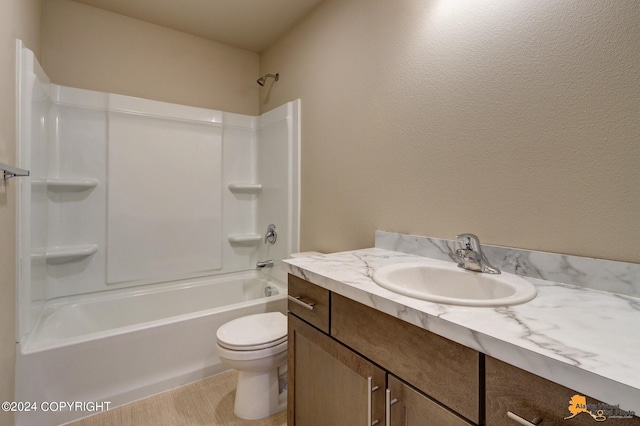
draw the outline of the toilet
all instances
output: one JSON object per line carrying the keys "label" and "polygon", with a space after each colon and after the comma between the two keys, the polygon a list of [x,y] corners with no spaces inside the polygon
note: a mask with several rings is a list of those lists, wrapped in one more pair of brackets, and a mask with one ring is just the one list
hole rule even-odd
{"label": "toilet", "polygon": [[256,420],[270,416],[286,408],[286,389],[285,380],[287,356],[287,317],[280,312],[269,312],[242,317],[231,321],[221,326],[216,333],[217,341],[216,348],[218,356],[225,365],[239,371],[235,397],[234,412],[237,417],[249,420]]}

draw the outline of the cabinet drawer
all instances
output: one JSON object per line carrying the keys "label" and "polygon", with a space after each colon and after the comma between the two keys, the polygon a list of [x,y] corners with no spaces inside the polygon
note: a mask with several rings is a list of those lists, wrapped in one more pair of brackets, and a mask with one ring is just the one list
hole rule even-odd
{"label": "cabinet drawer", "polygon": [[[518,426],[518,422],[508,417],[507,413],[510,412],[530,422],[537,417],[543,420],[537,426],[562,425],[592,425],[597,424],[605,420],[601,416],[599,422],[586,412],[579,412],[574,405],[574,412],[579,413],[573,418],[565,419],[573,414],[569,409],[573,396],[578,395],[579,399],[573,399],[574,403],[585,397],[588,410],[590,404],[597,405],[602,403],[581,393],[557,384],[491,357],[487,356],[485,365],[486,377],[486,426]],[[605,423],[620,426],[640,425],[640,417],[631,418],[613,418]],[[614,400],[611,405],[617,404]]]}
{"label": "cabinet drawer", "polygon": [[334,293],[332,297],[331,318],[331,335],[356,351],[363,354],[383,368],[406,381],[412,386],[475,423],[480,423],[480,354],[476,351],[393,317]]}
{"label": "cabinet drawer", "polygon": [[329,291],[292,275],[288,275],[288,293],[290,298],[294,298],[302,303],[297,303],[289,298],[288,305],[288,310],[300,318],[328,334],[329,332],[329,315],[330,293]]}

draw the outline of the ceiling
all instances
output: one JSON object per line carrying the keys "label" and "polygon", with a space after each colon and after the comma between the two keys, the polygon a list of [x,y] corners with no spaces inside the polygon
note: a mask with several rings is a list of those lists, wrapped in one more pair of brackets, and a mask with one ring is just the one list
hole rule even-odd
{"label": "ceiling", "polygon": [[323,0],[74,0],[80,3],[195,35],[258,53],[261,52],[274,43]]}

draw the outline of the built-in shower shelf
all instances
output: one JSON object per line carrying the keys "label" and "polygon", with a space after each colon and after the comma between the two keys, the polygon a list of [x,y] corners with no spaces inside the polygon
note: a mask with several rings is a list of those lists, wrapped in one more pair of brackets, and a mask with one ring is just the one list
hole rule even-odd
{"label": "built-in shower shelf", "polygon": [[260,192],[262,188],[262,184],[248,183],[229,183],[228,186],[231,192],[235,193],[256,194]]}
{"label": "built-in shower shelf", "polygon": [[49,178],[46,180],[47,188],[51,190],[68,191],[82,191],[94,188],[99,184],[99,180],[92,178]]}
{"label": "built-in shower shelf", "polygon": [[97,252],[98,246],[94,244],[88,245],[66,246],[60,246],[47,248],[45,252],[43,253],[32,254],[32,259],[45,258],[47,263],[51,264],[62,263],[78,260],[80,260]]}
{"label": "built-in shower shelf", "polygon": [[262,238],[259,234],[248,233],[246,234],[232,234],[228,235],[228,240],[231,244],[236,245],[252,245],[256,244],[260,242]]}

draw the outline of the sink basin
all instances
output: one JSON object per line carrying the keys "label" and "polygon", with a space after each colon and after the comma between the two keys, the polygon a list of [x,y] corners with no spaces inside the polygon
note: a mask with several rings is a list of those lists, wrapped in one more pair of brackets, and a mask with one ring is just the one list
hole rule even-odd
{"label": "sink basin", "polygon": [[492,274],[469,271],[459,268],[456,264],[445,262],[434,261],[432,262],[417,262],[393,264],[382,267],[375,271],[373,279],[376,284],[391,291],[407,296],[432,302],[466,306],[489,306],[493,307],[519,304],[532,300],[537,295],[537,290],[532,284],[520,277],[509,273]]}

